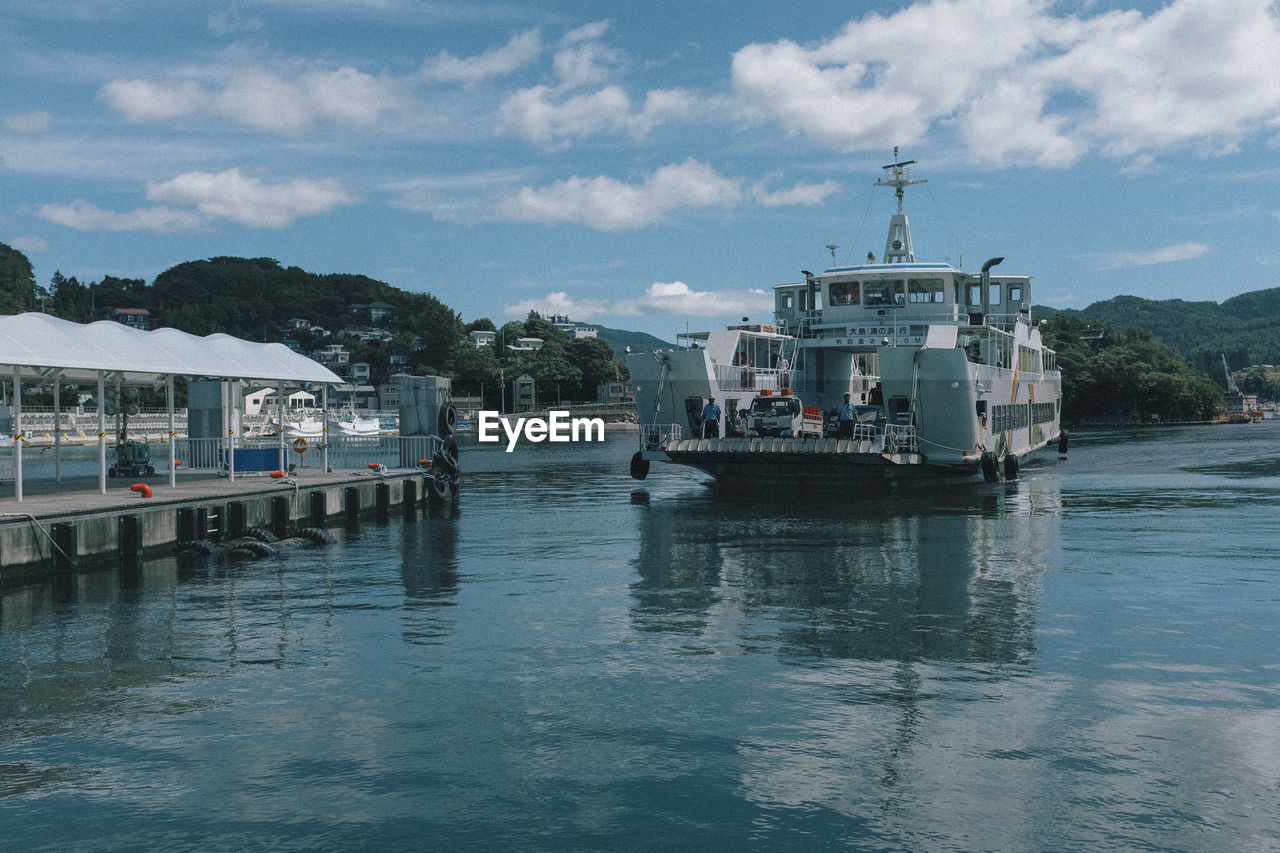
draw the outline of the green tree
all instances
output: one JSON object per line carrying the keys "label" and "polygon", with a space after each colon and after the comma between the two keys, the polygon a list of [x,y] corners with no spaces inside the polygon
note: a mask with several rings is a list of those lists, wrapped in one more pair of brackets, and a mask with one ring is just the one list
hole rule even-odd
{"label": "green tree", "polygon": [[74,276],[67,278],[56,270],[51,279],[49,290],[51,297],[49,304],[49,312],[55,316],[75,322],[84,323],[90,322],[94,319],[92,309],[92,294],[89,288],[77,280]]}
{"label": "green tree", "polygon": [[580,384],[575,396],[579,401],[595,401],[597,392],[597,387],[604,382],[614,379],[618,374],[612,348],[608,342],[599,338],[581,338],[571,341],[568,347],[568,356],[571,363],[581,374]]}
{"label": "green tree", "polygon": [[474,396],[483,394],[485,408],[497,408],[501,395],[500,381],[501,366],[494,348],[490,346],[476,347],[469,339],[463,338],[455,342],[451,354],[452,373],[454,378],[454,392],[459,395]]}
{"label": "green tree", "polygon": [[1058,354],[1058,364],[1063,376],[1063,418],[1066,423],[1147,422],[1154,416],[1163,421],[1203,420],[1212,417],[1222,404],[1222,388],[1187,361],[1178,351],[1161,343],[1147,330],[1133,327],[1123,334],[1083,322],[1079,317],[1057,316],[1041,327],[1045,340]]}
{"label": "green tree", "polygon": [[4,243],[0,243],[0,314],[16,314],[40,309],[40,298],[48,295],[36,283],[32,266],[28,258],[21,252]]}

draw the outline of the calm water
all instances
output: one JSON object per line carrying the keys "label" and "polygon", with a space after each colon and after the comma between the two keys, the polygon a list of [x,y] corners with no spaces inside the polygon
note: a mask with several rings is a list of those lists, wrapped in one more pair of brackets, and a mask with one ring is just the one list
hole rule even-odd
{"label": "calm water", "polygon": [[1280,422],[1251,425],[1079,434],[1065,463],[1050,455],[1012,484],[978,485],[868,500],[725,494],[705,487],[699,475],[659,468],[641,485],[625,475],[635,435],[612,434],[607,445],[464,451],[465,491],[457,517],[364,525],[331,547],[227,566],[153,561],[134,585],[108,571],[78,578],[72,591],[33,586],[0,596],[0,847],[27,850],[439,849],[590,850],[1267,850],[1280,844]]}

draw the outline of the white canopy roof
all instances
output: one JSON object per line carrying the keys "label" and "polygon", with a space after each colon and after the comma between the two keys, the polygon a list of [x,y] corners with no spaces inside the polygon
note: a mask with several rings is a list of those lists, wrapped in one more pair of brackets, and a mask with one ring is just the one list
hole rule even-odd
{"label": "white canopy roof", "polygon": [[201,337],[170,328],[142,331],[114,321],[98,321],[86,326],[39,313],[30,312],[18,315],[0,316],[0,379],[10,377],[16,367],[23,379],[62,377],[71,380],[95,380],[100,372],[125,381],[150,382],[169,376],[178,376],[302,383],[339,383],[343,380],[325,366],[278,343],[252,343],[222,333]]}

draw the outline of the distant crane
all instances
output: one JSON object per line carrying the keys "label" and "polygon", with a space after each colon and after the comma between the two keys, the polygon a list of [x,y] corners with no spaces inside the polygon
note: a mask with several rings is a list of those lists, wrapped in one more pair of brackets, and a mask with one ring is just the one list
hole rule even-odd
{"label": "distant crane", "polygon": [[1241,394],[1240,390],[1234,381],[1232,375],[1225,358],[1225,354],[1222,354],[1222,362],[1226,378],[1228,392],[1232,394]]}

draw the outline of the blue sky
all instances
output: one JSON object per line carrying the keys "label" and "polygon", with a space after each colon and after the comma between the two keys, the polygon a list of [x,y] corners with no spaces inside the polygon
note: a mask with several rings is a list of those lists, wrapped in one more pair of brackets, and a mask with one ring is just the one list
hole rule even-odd
{"label": "blue sky", "polygon": [[831,262],[853,262],[882,249],[893,193],[872,185],[897,145],[930,183],[906,191],[918,260],[949,260],[973,271],[993,254],[1006,257],[1001,272],[1031,274],[1037,304],[1076,308],[1118,295],[1215,301],[1280,284],[1280,10],[1269,0],[1173,0],[1167,3],[934,0],[927,2],[424,2],[417,0],[268,0],[212,3],[127,0],[8,0],[0,14],[0,238],[27,254],[45,286],[56,270],[86,282],[110,275],[148,280],[176,263],[221,255],[267,257],[317,273],[362,273],[408,290],[431,292],[469,319],[521,319],[531,309],[664,336],[770,314],[770,287]]}

